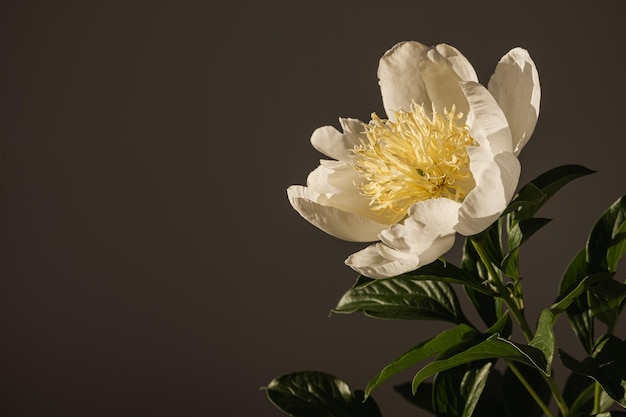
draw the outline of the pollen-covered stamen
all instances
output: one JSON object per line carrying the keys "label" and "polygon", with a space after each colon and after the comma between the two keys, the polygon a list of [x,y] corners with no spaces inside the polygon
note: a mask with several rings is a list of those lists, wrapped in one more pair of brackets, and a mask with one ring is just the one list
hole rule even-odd
{"label": "pollen-covered stamen", "polygon": [[463,113],[455,113],[455,105],[450,111],[444,110],[444,116],[433,111],[433,116],[429,117],[422,106],[413,104],[408,112],[404,111],[397,112],[395,121],[380,119],[376,114],[372,114],[372,118],[365,131],[367,139],[353,149],[353,166],[363,179],[358,185],[363,195],[369,198],[372,209],[378,211],[380,216],[391,224],[399,221],[406,216],[410,206],[418,201],[441,197],[462,201],[470,190],[475,186],[469,167],[468,145],[477,145],[469,132],[467,125],[458,123]]}

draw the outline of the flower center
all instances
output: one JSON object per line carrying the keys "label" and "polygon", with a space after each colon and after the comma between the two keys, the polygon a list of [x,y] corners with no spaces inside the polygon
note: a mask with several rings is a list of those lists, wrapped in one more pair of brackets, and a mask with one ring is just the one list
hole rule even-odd
{"label": "flower center", "polygon": [[416,202],[434,198],[448,198],[457,201],[462,201],[475,184],[469,168],[469,158],[466,147],[477,144],[470,134],[468,125],[458,123],[464,114],[455,112],[455,105],[450,111],[444,110],[443,116],[433,111],[432,117],[428,116],[423,107],[413,103],[409,111],[396,112],[396,121],[381,119],[374,113],[369,124],[365,126],[367,139],[353,149],[353,166],[363,180],[357,185],[364,196],[370,199],[370,206],[384,219],[390,224],[396,223],[405,217],[410,206]]}

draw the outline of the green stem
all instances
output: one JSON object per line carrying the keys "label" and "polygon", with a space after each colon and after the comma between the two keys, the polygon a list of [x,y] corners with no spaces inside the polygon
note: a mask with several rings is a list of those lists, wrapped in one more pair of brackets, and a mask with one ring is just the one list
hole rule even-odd
{"label": "green stem", "polygon": [[520,308],[510,292],[505,286],[501,278],[494,268],[492,263],[488,258],[480,243],[472,239],[471,241],[478,254],[486,268],[491,281],[497,289],[503,300],[513,315],[520,326],[524,335],[529,342],[533,337],[533,333],[527,321],[524,316],[523,312]]}
{"label": "green stem", "polygon": [[547,383],[563,416],[569,416],[569,409],[563,397],[552,376],[549,377],[542,373],[542,375],[546,383]]}
{"label": "green stem", "polygon": [[542,400],[536,392],[520,372],[512,362],[508,362],[509,367],[517,377],[527,390],[533,398],[543,411],[547,417],[554,417],[554,414],[550,411],[548,407]]}
{"label": "green stem", "polygon": [[574,416],[584,404],[590,399],[593,394],[594,388],[594,384],[591,384],[581,392],[571,406],[570,411]]}
{"label": "green stem", "polygon": [[597,414],[600,413],[601,403],[600,398],[601,400],[601,396],[602,390],[601,386],[599,383],[595,382],[594,403],[593,414]]}
{"label": "green stem", "polygon": [[[513,295],[506,287],[503,282],[502,278],[496,271],[492,263],[480,243],[472,239],[471,241],[478,254],[486,268],[491,282],[496,288],[502,299],[515,318],[528,342],[534,338],[533,332],[525,317],[522,309]],[[548,377],[542,373],[544,379],[548,385],[563,416],[567,416],[569,413],[568,408],[552,376]],[[544,402],[539,403],[540,399],[535,398],[536,393],[533,395],[528,386],[522,382],[541,407],[545,406]],[[513,370],[514,366],[511,364],[509,365],[519,378],[522,377],[518,373],[517,369]]]}

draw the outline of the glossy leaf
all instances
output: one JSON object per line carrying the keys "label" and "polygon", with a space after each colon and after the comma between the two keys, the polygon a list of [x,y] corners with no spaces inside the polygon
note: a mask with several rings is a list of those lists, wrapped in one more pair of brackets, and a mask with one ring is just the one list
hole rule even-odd
{"label": "glossy leaf", "polygon": [[[491,326],[498,321],[502,311],[502,299],[489,295],[470,287],[466,285],[465,291],[476,310],[483,321],[487,326]],[[483,279],[483,287],[488,281],[488,274],[486,269],[469,238],[464,242],[461,267],[465,270]]]}
{"label": "glossy leaf", "polygon": [[582,361],[578,361],[559,348],[559,354],[564,365],[573,372],[591,377],[599,383],[607,394],[614,400],[624,407],[626,403],[624,388],[621,383],[626,380],[626,344],[621,340],[613,336],[603,336],[590,356]]}
{"label": "glossy leaf", "polygon": [[[595,172],[581,165],[564,165],[552,169],[542,174],[520,189],[513,201],[509,204],[518,208],[508,214],[509,220],[509,224],[512,225],[526,219],[530,219],[553,195],[565,185],[575,179],[591,174]],[[537,189],[541,192],[542,196],[538,199]]]}
{"label": "glossy leaf", "polygon": [[519,254],[521,245],[527,241],[531,236],[551,221],[551,219],[539,218],[530,218],[528,219],[524,219],[513,225],[508,232],[508,253],[502,261],[502,265],[503,269],[507,275],[517,280],[520,278],[519,273]]}
{"label": "glossy leaf", "polygon": [[594,381],[589,377],[575,373],[571,373],[567,379],[562,393],[564,401],[569,408],[571,417],[577,417],[588,416],[591,412],[593,408],[593,395]]}
{"label": "glossy leaf", "polygon": [[548,368],[551,368],[555,349],[555,337],[553,329],[554,321],[554,314],[548,309],[542,311],[539,318],[535,335],[533,339],[528,344],[542,351],[546,360]]}
{"label": "glossy leaf", "polygon": [[[522,384],[517,376],[508,367],[503,377],[503,393],[510,417],[539,417],[543,415],[543,411]],[[541,374],[536,368],[527,366],[519,363],[516,367],[526,380],[533,388],[543,402],[548,405],[551,398],[551,391]]]}
{"label": "glossy leaf", "polygon": [[[595,272],[604,271],[611,271],[607,257],[610,249],[614,244],[616,236],[618,242],[623,238],[619,236],[622,225],[626,219],[626,196],[622,196],[603,213],[594,225],[589,235],[586,248],[587,250],[587,261],[591,271]],[[612,249],[611,256],[615,257],[619,251]],[[616,264],[615,258],[610,264]]]}
{"label": "glossy leaf", "polygon": [[492,361],[480,361],[465,364],[439,373],[436,377],[433,384],[433,407],[437,416],[446,417],[444,416],[471,417],[480,398],[493,365]]}
{"label": "glossy leaf", "polygon": [[626,297],[626,285],[612,279],[608,279],[597,283],[590,290],[589,304],[593,315],[606,324],[612,330],[619,316],[623,306],[623,302]]}
{"label": "glossy leaf", "polygon": [[422,383],[415,394],[413,394],[410,381],[406,383],[394,386],[394,390],[410,403],[432,414],[435,414],[432,403],[433,387],[431,383]]}
{"label": "glossy leaf", "polygon": [[354,287],[346,292],[332,312],[337,313],[350,313],[361,311],[365,314],[372,317],[390,319],[433,320],[441,320],[456,323],[469,323],[463,314],[458,299],[451,286],[444,282],[414,280],[405,276],[399,276],[393,278],[377,280],[365,286]]}
{"label": "glossy leaf", "polygon": [[413,379],[413,390],[417,389],[420,383],[429,377],[435,374],[460,365],[479,360],[501,358],[520,362],[536,368],[548,376],[550,373],[544,354],[538,349],[531,346],[518,344],[505,339],[493,336],[459,353],[448,358],[434,361],[427,365],[418,372]]}
{"label": "glossy leaf", "polygon": [[608,269],[611,271],[616,271],[618,264],[620,260],[626,253],[626,221],[621,224],[621,226],[614,233],[614,235],[610,245],[607,251],[607,259]]}
{"label": "glossy leaf", "polygon": [[430,264],[424,266],[414,271],[403,274],[401,277],[406,277],[413,280],[442,282],[461,285],[472,288],[488,295],[492,295],[495,293],[486,285],[484,280],[470,271],[462,269],[450,263],[445,263],[440,260],[436,260]]}
{"label": "glossy leaf", "polygon": [[487,381],[480,398],[477,404],[473,415],[477,417],[510,417],[504,393],[503,384],[503,375],[497,370],[492,367],[491,371],[488,377]]}
{"label": "glossy leaf", "polygon": [[597,414],[591,417],[626,417],[626,412],[618,411],[608,411],[610,412],[606,412],[599,414]]}
{"label": "glossy leaf", "polygon": [[588,354],[593,350],[594,340],[594,321],[593,316],[589,307],[586,295],[581,295],[588,284],[582,282],[589,274],[589,270],[587,262],[587,251],[583,248],[574,258],[571,262],[562,278],[560,286],[560,294],[552,307],[555,313],[566,309],[567,317],[573,330]]}
{"label": "glossy leaf", "polygon": [[417,345],[396,359],[388,365],[376,376],[368,383],[365,390],[366,396],[370,394],[373,390],[385,381],[400,372],[432,356],[440,354],[447,351],[453,347],[461,345],[464,346],[475,343],[480,335],[476,330],[466,324],[461,324],[450,329],[445,330],[433,338]]}
{"label": "glossy leaf", "polygon": [[585,277],[572,287],[563,290],[550,308],[551,312],[556,315],[560,314],[568,309],[572,303],[575,303],[585,290],[588,290],[595,287],[599,283],[606,281],[612,281],[614,274],[607,272],[600,272]]}
{"label": "glossy leaf", "polygon": [[364,399],[363,393],[359,391],[352,393],[348,385],[340,379],[326,373],[313,371],[302,371],[283,375],[271,381],[265,389],[269,399],[277,408],[293,417],[382,417],[378,407],[372,398]]}

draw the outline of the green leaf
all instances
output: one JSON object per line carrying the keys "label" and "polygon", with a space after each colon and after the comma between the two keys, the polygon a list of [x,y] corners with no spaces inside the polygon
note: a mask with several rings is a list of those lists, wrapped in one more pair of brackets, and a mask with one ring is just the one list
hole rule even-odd
{"label": "green leaf", "polygon": [[593,416],[591,417],[626,417],[626,412],[618,411],[610,411],[608,412],[601,413]]}
{"label": "green leaf", "polygon": [[448,262],[445,263],[440,260],[437,260],[414,271],[403,274],[401,277],[406,277],[413,280],[428,281],[435,281],[453,284],[458,284],[469,287],[488,295],[495,295],[492,289],[487,286],[484,280],[470,271],[462,269]]}
{"label": "green leaf", "polygon": [[539,218],[528,218],[520,221],[511,226],[508,231],[508,249],[509,253],[505,256],[502,262],[503,269],[507,275],[515,279],[519,279],[519,253],[521,245],[527,241],[531,236],[551,221],[551,219]]}
{"label": "green leaf", "polygon": [[433,389],[433,406],[437,416],[471,417],[481,396],[491,369],[493,365],[493,362],[478,361],[465,364],[439,373],[434,380]]}
{"label": "green leaf", "polygon": [[[520,189],[520,190],[509,206],[513,206],[517,208],[508,214],[509,221],[509,225],[513,225],[523,220],[532,218],[538,210],[559,190],[565,185],[577,178],[591,174],[595,172],[581,165],[564,165],[552,169],[542,174]],[[539,198],[538,191],[543,195]]]}
{"label": "green leaf", "polygon": [[406,276],[398,276],[393,278],[380,279],[365,286],[358,286],[347,291],[332,312],[337,313],[350,313],[361,311],[370,317],[389,319],[440,320],[456,323],[469,323],[462,311],[458,299],[451,286],[444,282],[414,280]]}
{"label": "green leaf", "polygon": [[591,356],[586,358],[582,361],[578,361],[559,348],[559,353],[562,361],[565,366],[572,371],[582,375],[590,377],[597,381],[608,395],[614,400],[624,407],[626,407],[625,391],[622,382],[626,380],[626,344],[621,340],[615,336],[605,335],[600,339]]}
{"label": "green leaf", "polygon": [[[592,272],[609,271],[614,271],[613,266],[616,266],[617,260],[614,258],[621,255],[619,247],[623,238],[620,231],[624,222],[626,221],[626,195],[620,198],[607,209],[600,217],[594,225],[589,235],[586,248],[587,250],[587,261]],[[611,246],[615,247],[611,251],[611,265],[609,265],[608,256]]]}
{"label": "green leaf", "polygon": [[586,288],[587,284],[582,282],[589,274],[589,270],[587,262],[587,250],[583,248],[574,258],[571,262],[562,278],[560,286],[560,295],[552,306],[553,312],[557,313],[558,310],[566,309],[566,313],[571,326],[587,353],[590,354],[593,349],[594,341],[594,319],[589,307],[586,295],[582,295],[583,290]]}
{"label": "green leaf", "polygon": [[568,309],[573,302],[574,304],[584,291],[594,287],[596,285],[601,282],[612,281],[613,273],[604,272],[600,272],[585,277],[572,287],[562,290],[550,309],[554,315],[560,314]]}
{"label": "green leaf", "polygon": [[378,407],[372,398],[364,399],[362,392],[357,391],[353,394],[347,384],[339,378],[322,372],[312,371],[301,371],[283,375],[271,381],[265,389],[269,400],[281,411],[294,417],[382,417]]}
{"label": "green leaf", "polygon": [[[503,393],[508,410],[511,417],[539,417],[543,415],[543,411],[509,367],[503,375]],[[520,364],[516,367],[526,380],[533,388],[543,402],[548,405],[551,398],[551,390],[540,373],[536,368]]]}
{"label": "green leaf", "polygon": [[588,416],[591,412],[593,408],[593,380],[586,376],[575,373],[571,373],[567,379],[563,391],[563,398],[566,404],[569,408],[571,417]]}
{"label": "green leaf", "polygon": [[466,324],[461,324],[450,329],[445,330],[436,336],[415,346],[388,365],[376,376],[368,383],[365,390],[366,396],[370,395],[373,390],[385,381],[400,372],[432,356],[440,354],[456,346],[475,343],[480,335],[476,330]]}
{"label": "green leaf", "polygon": [[548,376],[550,373],[544,354],[538,349],[531,346],[518,344],[502,338],[493,336],[485,340],[468,348],[457,354],[444,359],[434,361],[427,365],[418,372],[413,379],[413,390],[416,390],[420,383],[429,377],[439,372],[470,362],[485,359],[501,358],[520,362],[536,368]]}
{"label": "green leaf", "polygon": [[612,330],[619,316],[623,306],[623,302],[626,297],[626,285],[612,279],[608,279],[597,283],[589,290],[589,305],[593,315],[606,324]]}
{"label": "green leaf", "polygon": [[541,313],[539,318],[535,335],[529,343],[529,345],[537,348],[542,351],[547,362],[547,366],[551,369],[555,348],[555,337],[553,329],[554,321],[554,314],[549,309],[545,309]]}
{"label": "green leaf", "polygon": [[433,385],[429,383],[422,383],[414,395],[411,388],[411,382],[406,383],[394,386],[394,390],[400,394],[403,398],[412,404],[432,414],[435,414],[432,404]]}
{"label": "green leaf", "polygon": [[621,223],[621,225],[615,232],[612,240],[607,252],[607,261],[608,267],[610,271],[616,271],[619,262],[626,252],[626,221]]}
{"label": "green leaf", "polygon": [[[485,294],[466,285],[465,291],[476,310],[483,321],[487,326],[491,326],[498,321],[502,311],[502,299],[491,294]],[[488,273],[477,252],[469,238],[467,238],[464,243],[461,265],[462,269],[482,279],[483,287],[488,281]]]}
{"label": "green leaf", "polygon": [[474,416],[479,417],[510,417],[507,406],[503,388],[503,376],[498,370],[492,368],[483,391],[474,411]]}

